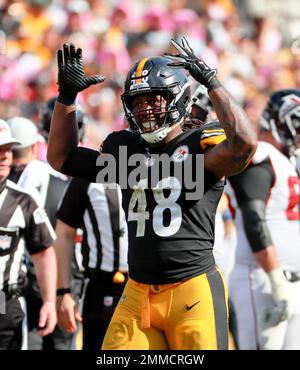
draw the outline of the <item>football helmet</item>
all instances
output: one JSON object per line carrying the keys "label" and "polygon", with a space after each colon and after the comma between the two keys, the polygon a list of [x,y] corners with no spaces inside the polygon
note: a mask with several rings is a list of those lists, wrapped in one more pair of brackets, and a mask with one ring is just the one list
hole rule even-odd
{"label": "football helmet", "polygon": [[186,75],[183,69],[176,69],[169,66],[170,60],[164,57],[152,57],[145,58],[136,63],[129,72],[126,79],[122,99],[126,118],[129,124],[131,130],[140,134],[144,140],[151,144],[158,143],[164,139],[171,130],[183,121],[185,117],[189,115],[191,106],[190,103],[191,99],[190,84]]}
{"label": "football helmet", "polygon": [[[54,108],[57,97],[53,97],[46,101],[46,102],[42,107],[41,112],[41,116],[39,128],[41,133],[47,142],[48,140],[50,130],[51,120]],[[86,124],[87,120],[87,115],[83,107],[80,103],[76,103],[76,114],[78,127],[79,131],[78,136],[79,134],[79,140],[82,140],[84,135],[84,125]]]}
{"label": "football helmet", "polygon": [[260,124],[260,129],[263,131],[271,131],[275,140],[284,147],[290,157],[292,155],[295,149],[295,143],[300,134],[300,89],[282,89],[271,94],[261,117]]}
{"label": "football helmet", "polygon": [[212,109],[212,104],[207,93],[207,89],[203,86],[199,84],[192,95],[192,99],[191,116],[193,118],[201,120],[203,122],[205,122],[209,114],[211,113]]}

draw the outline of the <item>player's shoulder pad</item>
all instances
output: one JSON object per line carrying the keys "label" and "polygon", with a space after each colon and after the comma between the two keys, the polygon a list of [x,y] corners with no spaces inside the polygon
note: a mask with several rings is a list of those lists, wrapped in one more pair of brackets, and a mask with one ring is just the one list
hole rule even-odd
{"label": "player's shoulder pad", "polygon": [[270,145],[271,144],[260,142],[258,142],[257,148],[249,164],[250,165],[257,165],[263,162],[269,157],[268,150],[268,145]]}
{"label": "player's shoulder pad", "polygon": [[127,129],[122,130],[113,132],[107,136],[100,146],[99,150],[100,154],[101,154],[108,151],[109,153],[111,148],[117,148],[122,145],[129,145],[131,142],[136,141],[138,135]]}
{"label": "player's shoulder pad", "polygon": [[224,130],[221,126],[219,122],[220,121],[212,121],[205,123],[201,128],[200,145],[203,150],[204,150],[209,146],[213,146],[220,143],[226,139],[226,136]]}

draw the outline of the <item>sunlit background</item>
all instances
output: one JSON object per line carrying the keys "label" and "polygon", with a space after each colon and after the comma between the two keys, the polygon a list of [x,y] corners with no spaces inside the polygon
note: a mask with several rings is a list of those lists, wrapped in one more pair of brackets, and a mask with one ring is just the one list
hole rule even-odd
{"label": "sunlit background", "polygon": [[85,140],[87,145],[96,147],[111,130],[119,130],[123,125],[123,113],[120,98],[125,77],[132,63],[142,57],[152,55],[160,55],[170,49],[170,39],[185,35],[196,52],[208,65],[218,68],[219,77],[228,90],[245,108],[255,126],[270,91],[286,87],[300,87],[300,9],[298,0],[205,0],[201,1],[175,0],[120,0],[51,0],[10,1],[0,0],[0,118],[5,119],[18,115],[30,118],[38,125],[41,106],[49,98],[57,94],[57,84],[56,52],[65,42],[72,42],[78,47],[82,47],[87,74],[102,74],[107,77],[105,83],[90,88],[81,93],[79,98],[89,116]]}

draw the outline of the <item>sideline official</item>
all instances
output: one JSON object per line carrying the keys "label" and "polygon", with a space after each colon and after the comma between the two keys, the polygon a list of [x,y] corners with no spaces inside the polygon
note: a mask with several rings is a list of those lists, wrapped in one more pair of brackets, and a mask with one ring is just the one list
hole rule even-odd
{"label": "sideline official", "polygon": [[39,314],[39,334],[44,337],[53,331],[56,324],[55,297],[56,281],[56,259],[52,245],[55,234],[44,209],[39,207],[31,195],[7,179],[12,161],[12,144],[19,143],[12,135],[6,121],[0,120],[0,289],[5,295],[5,314],[0,314],[0,350],[20,350],[22,345],[22,323],[24,315],[21,305],[21,300],[26,283],[26,272],[24,268],[25,246],[30,254],[36,270],[37,278],[43,301]]}

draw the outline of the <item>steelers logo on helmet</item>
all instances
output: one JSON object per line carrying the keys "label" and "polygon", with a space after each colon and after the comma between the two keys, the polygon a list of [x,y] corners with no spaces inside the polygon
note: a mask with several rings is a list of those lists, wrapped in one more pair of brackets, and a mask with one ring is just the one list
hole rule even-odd
{"label": "steelers logo on helmet", "polygon": [[271,94],[261,117],[260,126],[261,130],[270,131],[277,142],[285,148],[288,155],[293,153],[296,138],[300,133],[300,89],[282,89]]}
{"label": "steelers logo on helmet", "polygon": [[190,105],[191,95],[189,82],[184,70],[172,68],[168,66],[170,61],[164,57],[153,57],[149,58],[144,58],[137,62],[129,72],[126,79],[122,100],[127,121],[131,130],[140,134],[144,140],[151,144],[155,144],[163,140],[173,128],[180,124],[190,112]]}

